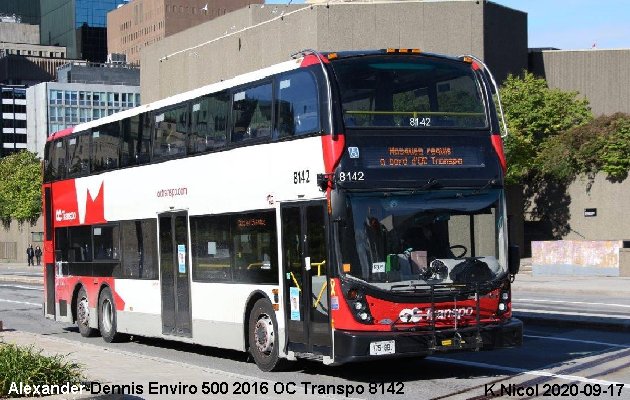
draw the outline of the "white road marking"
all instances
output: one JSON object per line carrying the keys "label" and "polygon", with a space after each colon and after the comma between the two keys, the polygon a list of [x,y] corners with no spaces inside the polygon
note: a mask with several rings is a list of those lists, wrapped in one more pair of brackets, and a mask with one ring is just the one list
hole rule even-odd
{"label": "white road marking", "polygon": [[624,385],[624,389],[630,389],[630,384],[628,383],[619,382],[596,379],[592,379],[574,375],[569,375],[557,374],[545,371],[535,370],[530,370],[484,363],[445,358],[428,357],[430,360],[462,365],[479,368],[483,368],[507,371],[512,373],[548,377],[570,381],[594,384],[605,386],[611,385]]}
{"label": "white road marking", "polygon": [[602,346],[622,348],[630,348],[630,345],[617,344],[595,341],[586,340],[572,339],[556,337],[545,336],[531,335],[522,335],[525,337],[530,338],[550,340],[559,341],[571,342],[587,344],[602,345]]}
{"label": "white road marking", "polygon": [[0,302],[4,302],[18,304],[30,305],[33,306],[42,307],[42,304],[26,302],[11,300],[4,299],[0,299]]}
{"label": "white road marking", "polygon": [[600,313],[589,313],[571,312],[551,310],[527,309],[519,308],[514,306],[513,311],[516,313],[533,313],[563,315],[567,315],[587,317],[604,317],[607,319],[614,319],[625,320],[630,321],[630,315],[610,315],[608,314],[604,315]]}
{"label": "white road marking", "polygon": [[0,287],[9,287],[22,289],[29,290],[35,290],[42,291],[44,290],[43,287],[31,286],[18,285],[8,284],[0,284]]}
{"label": "white road marking", "polygon": [[532,299],[514,298],[513,301],[519,302],[523,301],[524,302],[529,302],[552,303],[570,304],[591,305],[598,305],[614,307],[630,308],[630,305],[624,304],[605,303],[591,302],[569,301],[558,300],[538,299]]}

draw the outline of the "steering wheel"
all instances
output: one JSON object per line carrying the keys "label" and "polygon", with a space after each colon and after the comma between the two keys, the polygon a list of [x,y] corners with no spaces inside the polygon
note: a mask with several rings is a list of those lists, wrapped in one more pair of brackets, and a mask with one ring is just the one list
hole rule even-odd
{"label": "steering wheel", "polygon": [[467,248],[463,245],[453,245],[449,247],[449,251],[450,249],[452,253],[452,250],[457,249],[463,250],[463,252],[459,255],[454,255],[455,258],[463,258],[467,253]]}

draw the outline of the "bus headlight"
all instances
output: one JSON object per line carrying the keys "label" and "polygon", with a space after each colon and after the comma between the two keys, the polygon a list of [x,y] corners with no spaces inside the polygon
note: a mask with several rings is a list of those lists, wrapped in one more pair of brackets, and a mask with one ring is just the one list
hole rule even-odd
{"label": "bus headlight", "polygon": [[501,289],[499,297],[499,301],[497,315],[500,315],[508,311],[508,307],[510,300],[510,298],[509,285],[506,289],[505,287]]}
{"label": "bus headlight", "polygon": [[362,323],[371,323],[373,320],[364,292],[359,288],[350,286],[350,287],[344,285],[343,290],[344,295],[347,301],[348,305],[352,311],[356,320]]}

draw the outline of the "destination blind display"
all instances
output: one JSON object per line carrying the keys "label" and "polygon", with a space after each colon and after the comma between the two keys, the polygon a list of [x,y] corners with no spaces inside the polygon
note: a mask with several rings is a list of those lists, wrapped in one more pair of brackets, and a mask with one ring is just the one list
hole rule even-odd
{"label": "destination blind display", "polygon": [[361,149],[364,166],[368,168],[415,167],[485,167],[484,161],[483,148],[476,146],[472,146],[460,145],[458,146],[405,146],[397,147],[393,146],[378,148],[372,147]]}

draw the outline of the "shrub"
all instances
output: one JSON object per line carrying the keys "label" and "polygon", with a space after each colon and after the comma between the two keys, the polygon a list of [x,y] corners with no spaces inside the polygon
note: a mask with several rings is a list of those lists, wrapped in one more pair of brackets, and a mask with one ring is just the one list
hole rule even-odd
{"label": "shrub", "polygon": [[73,362],[67,361],[65,356],[60,355],[48,356],[42,355],[42,350],[36,350],[33,346],[25,347],[0,342],[0,397],[22,397],[18,394],[14,393],[9,394],[12,382],[18,384],[22,383],[25,385],[52,385],[79,384],[83,378],[83,374],[80,366]]}

